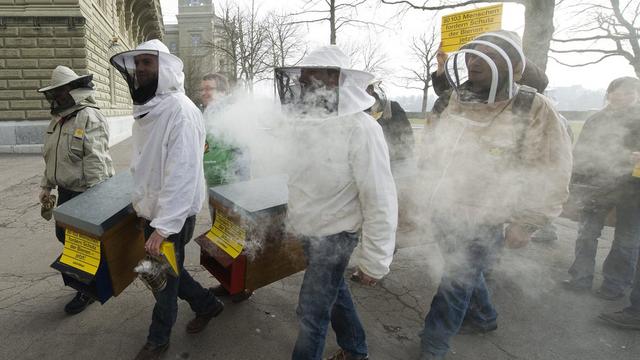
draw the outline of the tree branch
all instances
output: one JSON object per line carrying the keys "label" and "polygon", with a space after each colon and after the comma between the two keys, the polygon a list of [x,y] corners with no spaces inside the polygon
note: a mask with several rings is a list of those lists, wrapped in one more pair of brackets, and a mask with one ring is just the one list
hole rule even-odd
{"label": "tree branch", "polygon": [[415,9],[434,11],[438,11],[447,9],[451,9],[465,6],[470,5],[482,3],[514,3],[525,4],[527,0],[503,0],[499,1],[477,0],[470,0],[464,1],[460,3],[454,4],[450,4],[435,6],[431,6],[417,5],[410,1],[402,0],[381,0],[382,3],[390,5],[405,5]]}
{"label": "tree branch", "polygon": [[550,55],[549,58],[557,62],[558,64],[570,67],[581,67],[596,64],[601,62],[605,59],[611,57],[619,55],[617,54],[607,54],[605,55],[604,55],[598,59],[593,61],[583,63],[573,64],[566,63],[559,60],[555,57]]}
{"label": "tree branch", "polygon": [[579,38],[564,39],[560,39],[552,38],[551,40],[552,42],[567,43],[587,41],[600,40],[615,40],[617,39],[622,40],[626,40],[630,38],[629,36],[623,36],[603,35],[596,35],[592,36]]}
{"label": "tree branch", "polygon": [[331,19],[327,18],[318,18],[320,19],[310,20],[305,20],[289,22],[286,24],[292,25],[296,24],[311,23],[326,21],[328,21]]}

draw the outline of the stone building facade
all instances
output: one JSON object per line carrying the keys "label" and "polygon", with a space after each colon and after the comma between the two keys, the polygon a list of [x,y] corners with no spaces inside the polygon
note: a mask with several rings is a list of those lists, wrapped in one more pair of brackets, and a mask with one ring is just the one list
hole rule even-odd
{"label": "stone building facade", "polygon": [[177,24],[166,24],[164,41],[172,53],[181,58],[184,62],[185,84],[186,93],[197,103],[199,102],[197,91],[202,76],[208,73],[219,72],[228,75],[231,62],[216,49],[214,44],[220,45],[224,38],[221,19],[215,15],[215,10],[212,0],[179,0],[179,11],[177,15]]}
{"label": "stone building facade", "polygon": [[127,86],[120,75],[110,65],[108,61],[112,54],[134,48],[139,42],[156,38],[163,39],[164,28],[159,0],[0,0],[0,152],[40,152],[44,130],[50,119],[49,104],[37,90],[50,82],[52,70],[58,65],[68,66],[79,74],[94,73],[93,80],[97,90],[96,101],[109,120],[113,143],[128,137],[131,123],[131,103]]}

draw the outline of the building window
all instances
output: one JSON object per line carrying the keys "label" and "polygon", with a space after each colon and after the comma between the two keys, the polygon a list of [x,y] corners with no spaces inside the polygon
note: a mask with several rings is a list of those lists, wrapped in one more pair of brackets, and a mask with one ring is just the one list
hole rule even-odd
{"label": "building window", "polygon": [[199,47],[201,44],[201,40],[202,38],[200,34],[192,34],[191,37],[191,46],[194,47]]}
{"label": "building window", "polygon": [[175,42],[171,42],[169,45],[169,47],[170,53],[174,54],[177,53],[177,43]]}
{"label": "building window", "polygon": [[188,0],[188,6],[202,6],[203,4],[201,0]]}

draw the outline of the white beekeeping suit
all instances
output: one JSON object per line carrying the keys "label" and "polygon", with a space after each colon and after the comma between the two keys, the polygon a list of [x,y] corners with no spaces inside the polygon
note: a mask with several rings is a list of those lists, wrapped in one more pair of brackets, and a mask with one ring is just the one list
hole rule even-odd
{"label": "white beekeeping suit", "polygon": [[[397,225],[397,199],[395,185],[390,169],[388,150],[381,127],[362,111],[372,106],[374,99],[364,91],[374,76],[364,72],[348,69],[349,59],[335,46],[326,46],[312,51],[298,67],[277,69],[276,74],[281,102],[290,110],[294,119],[292,125],[293,155],[289,163],[289,225],[296,233],[308,236],[324,236],[345,232],[356,232],[362,229],[362,240],[359,246],[359,265],[362,271],[373,278],[381,278],[388,273],[395,245],[395,233]],[[316,88],[312,95],[306,94],[299,83],[304,71],[318,71],[339,72],[339,86],[328,91]]]}
{"label": "white beekeeping suit", "polygon": [[[182,61],[169,53],[168,48],[158,40],[151,40],[141,44],[134,50],[118,54],[111,58],[111,63],[121,72],[128,83],[134,103],[133,114],[136,120],[133,126],[133,154],[131,162],[131,170],[134,180],[134,188],[132,194],[133,207],[139,216],[151,221],[151,225],[163,238],[179,232],[183,226],[186,218],[199,212],[206,196],[205,183],[202,166],[205,137],[205,132],[201,112],[185,94],[183,86],[184,78]],[[143,54],[158,55],[158,79],[155,91],[142,91],[136,79],[136,66],[134,57]]]}

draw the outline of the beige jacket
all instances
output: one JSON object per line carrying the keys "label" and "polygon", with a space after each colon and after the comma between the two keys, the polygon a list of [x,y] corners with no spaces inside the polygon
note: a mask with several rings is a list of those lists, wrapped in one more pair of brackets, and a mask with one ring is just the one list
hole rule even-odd
{"label": "beige jacket", "polygon": [[109,134],[108,125],[105,118],[98,109],[91,107],[85,107],[75,113],[67,116],[64,121],[60,118],[56,117],[51,121],[45,135],[43,154],[45,162],[45,170],[41,186],[47,188],[54,188],[58,186],[71,191],[82,192],[100,182],[114,175],[114,171],[111,157],[109,153]]}
{"label": "beige jacket", "polygon": [[474,223],[485,224],[497,224],[508,222],[542,225],[547,217],[555,217],[561,212],[562,206],[567,197],[572,164],[571,142],[563,123],[547,98],[539,94],[535,97],[530,111],[522,123],[527,124],[521,147],[518,142],[524,132],[516,128],[519,120],[512,112],[512,100],[488,104],[460,102],[454,92],[447,108],[443,113],[431,143],[425,146],[425,171],[426,190],[424,202],[431,211],[440,212]]}

